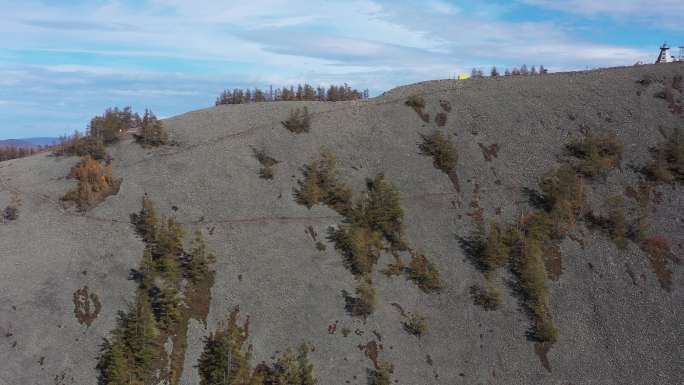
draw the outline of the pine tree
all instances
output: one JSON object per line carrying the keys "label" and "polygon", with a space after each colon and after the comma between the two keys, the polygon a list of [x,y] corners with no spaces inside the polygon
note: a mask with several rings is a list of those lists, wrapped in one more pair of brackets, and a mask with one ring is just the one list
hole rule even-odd
{"label": "pine tree", "polygon": [[142,200],[142,208],[139,214],[131,214],[131,221],[135,227],[138,233],[147,244],[155,241],[157,237],[157,228],[159,220],[156,210],[152,201],[145,195]]}
{"label": "pine tree", "polygon": [[165,145],[168,141],[168,136],[162,124],[150,110],[146,110],[141,123],[141,134],[138,140],[145,147]]}
{"label": "pine tree", "polygon": [[131,374],[127,366],[124,348],[121,342],[116,337],[112,343],[105,338],[101,351],[101,355],[96,368],[99,372],[98,384],[103,385],[125,385],[129,384]]}
{"label": "pine tree", "polygon": [[206,337],[204,349],[200,356],[197,367],[199,372],[201,385],[234,385],[251,384],[251,370],[250,365],[251,353],[243,351],[243,346],[248,336],[248,323],[241,326],[236,322],[240,311],[236,308],[231,313],[226,329],[218,331]]}
{"label": "pine tree", "polygon": [[191,247],[187,269],[189,277],[193,284],[197,284],[202,280],[209,278],[213,275],[209,268],[209,264],[215,263],[216,258],[212,253],[207,250],[206,243],[200,231],[197,231]]}
{"label": "pine tree", "polygon": [[143,377],[156,355],[155,340],[158,332],[155,325],[155,320],[151,305],[144,291],[138,290],[135,304],[131,305],[127,314],[120,313],[119,317],[119,321],[122,331],[122,337],[128,351],[134,360],[139,376]]}
{"label": "pine tree", "polygon": [[535,66],[533,64],[532,68],[531,66],[530,75],[537,75],[537,71]]}
{"label": "pine tree", "polygon": [[309,349],[308,344],[302,343],[299,348],[297,360],[298,360],[300,385],[315,385],[317,381],[313,374],[313,364],[310,363],[308,359],[308,353]]}
{"label": "pine tree", "polygon": [[527,76],[529,75],[529,71],[526,65],[527,64],[523,64],[520,69],[520,74],[523,76]]}
{"label": "pine tree", "polygon": [[490,75],[492,77],[498,77],[499,75],[499,73],[496,66],[493,66],[491,70]]}
{"label": "pine tree", "polygon": [[511,73],[509,69],[507,67],[505,70],[504,76],[511,76]]}

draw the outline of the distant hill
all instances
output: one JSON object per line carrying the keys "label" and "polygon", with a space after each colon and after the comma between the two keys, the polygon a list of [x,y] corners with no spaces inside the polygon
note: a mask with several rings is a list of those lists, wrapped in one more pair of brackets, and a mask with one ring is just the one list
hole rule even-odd
{"label": "distant hill", "polygon": [[34,147],[51,145],[57,142],[58,138],[48,137],[38,137],[34,138],[10,139],[0,140],[0,147],[8,147],[29,148]]}

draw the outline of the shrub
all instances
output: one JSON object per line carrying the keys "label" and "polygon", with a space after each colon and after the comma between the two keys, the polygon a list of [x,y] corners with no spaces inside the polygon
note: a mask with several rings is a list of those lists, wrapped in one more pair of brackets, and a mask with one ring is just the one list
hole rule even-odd
{"label": "shrub", "polygon": [[310,117],[307,106],[302,108],[303,109],[298,108],[291,110],[289,116],[287,120],[281,122],[284,127],[289,131],[296,134],[305,133],[310,131]]}
{"label": "shrub", "polygon": [[451,112],[452,108],[451,103],[447,100],[440,100],[440,106],[446,113]]}
{"label": "shrub", "polygon": [[402,322],[403,329],[410,334],[420,338],[426,333],[428,328],[427,321],[425,317],[418,313],[409,313],[406,320]]}
{"label": "shrub", "polygon": [[596,137],[589,133],[580,140],[574,141],[566,146],[571,155],[580,159],[575,165],[577,171],[589,177],[595,177],[603,175],[614,168],[619,166],[623,151],[623,145],[613,133],[600,137]]}
{"label": "shrub", "polygon": [[259,172],[259,176],[263,179],[273,179],[274,175],[273,167],[280,162],[266,154],[265,150],[253,148],[253,152],[255,157],[262,166]]}
{"label": "shrub", "polygon": [[576,174],[574,168],[564,165],[558,169],[546,175],[542,180],[540,185],[543,195],[548,218],[538,217],[540,219],[546,219],[553,230],[555,238],[560,238],[569,230],[575,226],[577,217],[581,214],[585,200],[585,193],[584,186],[581,179]]}
{"label": "shrub", "polygon": [[141,122],[141,127],[139,135],[136,135],[136,140],[144,147],[157,147],[168,143],[168,135],[162,123],[150,110],[146,110]]}
{"label": "shrub", "polygon": [[410,107],[414,109],[414,110],[425,123],[429,122],[430,118],[428,114],[423,111],[426,105],[424,100],[422,96],[418,95],[412,95],[406,100],[405,104]]}
{"label": "shrub", "polygon": [[340,226],[337,230],[332,230],[329,237],[330,241],[334,242],[335,247],[344,257],[345,266],[355,275],[362,275],[369,274],[379,258],[383,247],[382,240],[382,234],[369,228],[354,223]]}
{"label": "shrub", "polygon": [[510,249],[508,245],[506,244],[504,235],[498,224],[492,223],[490,226],[490,230],[485,243],[484,244],[482,260],[488,271],[493,271],[500,267],[504,266],[508,262]]}
{"label": "shrub", "polygon": [[458,154],[455,146],[449,138],[444,136],[440,131],[437,131],[429,135],[421,135],[423,141],[419,145],[419,149],[423,155],[432,157],[434,167],[447,174],[451,173],[455,169],[458,159]]}
{"label": "shrub", "polygon": [[440,291],[443,286],[439,272],[434,264],[423,255],[413,254],[408,266],[407,271],[408,278],[412,280],[423,292],[433,292]]}
{"label": "shrub", "polygon": [[393,367],[390,363],[382,362],[373,370],[368,370],[368,377],[367,381],[369,385],[391,385],[392,382],[391,375],[393,372]]}
{"label": "shrub", "polygon": [[329,150],[323,149],[319,159],[314,161],[308,165],[304,166],[302,171],[304,179],[298,181],[298,188],[295,189],[295,197],[298,203],[306,206],[310,208],[318,204],[323,203],[329,206],[338,212],[343,213],[350,209],[352,193],[343,183],[339,181],[335,156]]}
{"label": "shrub", "polygon": [[81,136],[77,131],[73,136],[67,137],[61,137],[59,144],[53,147],[52,153],[56,156],[78,156],[80,157],[89,156],[94,159],[99,160],[103,160],[106,155],[106,150],[102,141],[96,138],[88,136]]}
{"label": "shrub", "polygon": [[418,95],[413,95],[409,96],[405,103],[406,105],[415,109],[422,109],[426,107],[425,101],[422,96]]}
{"label": "shrub", "polygon": [[645,173],[653,180],[665,183],[684,182],[684,134],[680,128],[675,128],[671,135],[666,135],[666,141],[662,143],[652,150],[654,161],[644,169]]}
{"label": "shrub", "polygon": [[253,375],[251,384],[260,385],[276,384],[307,385],[315,385],[317,381],[314,376],[313,371],[313,365],[309,362],[308,355],[309,346],[303,342],[295,355],[289,347],[271,368],[264,364],[258,365]]}
{"label": "shrub", "polygon": [[608,213],[607,217],[596,215],[593,213],[588,213],[586,217],[590,223],[599,228],[610,236],[611,240],[615,243],[618,248],[623,249],[626,247],[627,233],[627,227],[624,210],[624,199],[620,196],[609,197],[606,203]]}
{"label": "shrub", "polygon": [[381,173],[374,178],[367,180],[367,193],[360,199],[356,203],[353,210],[348,215],[350,221],[358,225],[369,228],[370,230],[378,232],[394,247],[401,249],[405,248],[403,240],[404,213],[400,203],[399,193],[393,185],[386,180]]}
{"label": "shrub", "polygon": [[16,206],[8,205],[3,211],[2,216],[5,221],[12,221],[17,220],[19,215],[19,211],[17,207]]}
{"label": "shrub", "polygon": [[374,311],[377,304],[377,298],[376,289],[373,287],[370,279],[366,277],[362,277],[360,283],[355,290],[356,297],[352,297],[345,291],[342,292],[346,303],[345,308],[352,316],[363,317],[367,317]]}
{"label": "shrub", "polygon": [[274,171],[272,167],[263,167],[259,170],[258,174],[260,178],[269,180],[274,178]]}
{"label": "shrub", "polygon": [[474,285],[470,287],[469,291],[474,303],[479,306],[488,311],[497,310],[503,300],[503,293],[501,289],[493,285],[488,282],[487,285],[489,287],[482,287],[478,285]]}
{"label": "shrub", "polygon": [[84,156],[76,169],[71,172],[78,181],[78,185],[76,189],[70,191],[61,199],[64,201],[72,201],[79,209],[84,211],[94,206],[105,199],[106,197],[117,193],[121,182],[120,180],[113,177],[110,165],[102,166],[100,162],[88,156]]}
{"label": "shrub", "polygon": [[532,314],[535,325],[532,334],[536,338],[542,342],[555,342],[558,333],[548,312],[549,300],[549,296],[548,289],[546,285],[547,276],[543,258],[543,246],[540,240],[527,236],[523,242],[522,248],[516,255],[512,267],[512,269],[518,279],[519,287],[524,297],[526,306]]}

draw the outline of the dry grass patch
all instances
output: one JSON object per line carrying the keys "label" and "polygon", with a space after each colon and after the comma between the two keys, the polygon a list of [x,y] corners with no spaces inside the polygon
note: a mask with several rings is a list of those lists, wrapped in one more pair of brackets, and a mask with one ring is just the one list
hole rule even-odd
{"label": "dry grass patch", "polygon": [[419,338],[426,334],[428,329],[427,319],[420,313],[415,312],[407,314],[405,321],[402,322],[402,326],[406,332]]}

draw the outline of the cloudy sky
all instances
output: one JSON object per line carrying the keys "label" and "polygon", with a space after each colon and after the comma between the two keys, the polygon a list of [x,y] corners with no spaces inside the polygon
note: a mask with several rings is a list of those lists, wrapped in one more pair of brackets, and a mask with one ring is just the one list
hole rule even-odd
{"label": "cloudy sky", "polygon": [[542,64],[553,71],[624,65],[654,61],[659,43],[667,41],[676,46],[684,44],[684,0],[523,0],[472,1],[443,0],[262,0],[240,1],[218,0],[0,0],[0,138],[53,136],[84,129],[90,117],[110,106],[132,105],[137,111],[148,107],[162,117],[212,105],[217,94],[224,88],[281,86],[301,82],[323,85],[346,82],[357,88],[369,88],[373,96],[395,86],[423,80],[448,78],[476,67],[509,67],[522,64]]}

